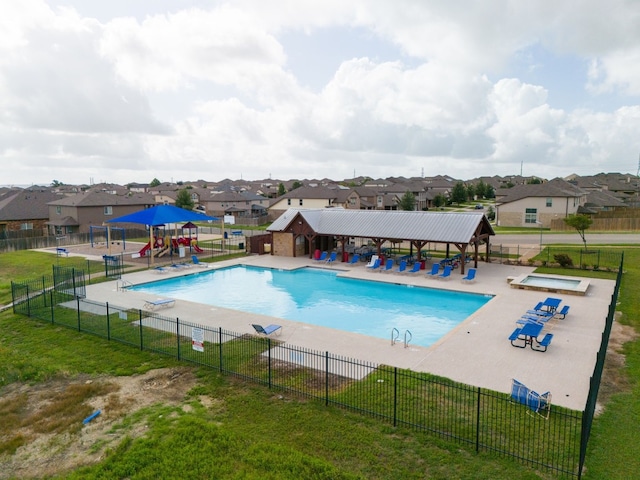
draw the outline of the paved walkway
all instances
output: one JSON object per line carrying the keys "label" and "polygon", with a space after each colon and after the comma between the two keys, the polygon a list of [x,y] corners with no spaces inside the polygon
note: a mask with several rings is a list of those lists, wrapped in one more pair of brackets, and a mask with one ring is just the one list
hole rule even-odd
{"label": "paved walkway", "polygon": [[[278,339],[291,344],[362,360],[435,374],[472,385],[509,393],[512,377],[540,392],[551,391],[554,404],[578,410],[584,407],[609,304],[615,283],[607,280],[592,279],[586,296],[565,295],[510,288],[506,278],[532,272],[532,267],[479,263],[476,283],[462,284],[457,270],[448,281],[428,278],[423,274],[416,276],[371,272],[361,263],[356,266],[338,263],[332,268],[349,277],[427,287],[473,292],[493,296],[492,300],[430,348],[411,346],[405,349],[401,343],[392,346],[390,341],[277,318],[269,317],[179,300],[174,308],[162,310],[162,315],[178,317],[182,320],[243,333],[254,333],[250,323],[277,323],[283,325],[282,334]],[[520,315],[548,296],[560,297],[563,303],[572,306],[566,320],[553,320],[544,330],[551,328],[555,338],[546,353],[512,347],[508,339]],[[88,286],[87,298],[127,308],[141,308],[149,295],[133,291],[119,291],[117,281]],[[287,258],[263,255],[216,263],[210,268],[220,268],[239,263],[270,268],[292,269],[312,265],[312,261],[306,258]],[[195,267],[190,269],[177,269],[164,275],[149,271],[126,274],[123,279],[133,284],[154,281],[172,275],[189,275],[201,269]],[[247,291],[247,302],[252,294]]]}

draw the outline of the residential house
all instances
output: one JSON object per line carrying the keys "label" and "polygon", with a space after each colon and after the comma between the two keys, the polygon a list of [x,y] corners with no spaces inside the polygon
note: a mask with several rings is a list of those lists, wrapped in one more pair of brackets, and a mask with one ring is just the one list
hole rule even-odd
{"label": "residential house", "polygon": [[[115,195],[101,192],[86,192],[62,198],[48,203],[48,217],[49,234],[58,235],[73,233],[86,233],[90,231],[90,226],[101,226],[108,220],[139,211],[140,210],[155,205],[153,196],[146,194]],[[141,226],[132,224],[131,227],[138,228]]]}
{"label": "residential house", "polygon": [[321,186],[315,187],[302,186],[293,190],[289,191],[276,199],[269,208],[269,219],[273,220],[279,217],[283,213],[290,208],[328,208],[338,206],[338,195],[336,190]]}
{"label": "residential house", "polygon": [[496,191],[496,225],[501,226],[538,227],[550,228],[553,219],[565,218],[572,214],[576,214],[581,206],[585,204],[587,197],[587,192],[561,178],[557,178],[540,184],[525,184],[517,185],[511,188]]}
{"label": "residential house", "polygon": [[30,231],[37,235],[42,235],[47,229],[47,222],[49,219],[49,210],[47,204],[52,201],[60,199],[61,195],[46,187],[31,187],[23,189],[19,188],[7,189],[0,196],[0,238],[6,238],[7,232]]}
{"label": "residential house", "polygon": [[221,217],[225,215],[231,215],[236,217],[236,223],[242,223],[242,218],[252,218],[265,215],[269,204],[269,199],[265,197],[248,191],[240,192],[231,190],[217,193],[211,192],[207,198],[202,199],[201,203],[204,207],[208,215]]}
{"label": "residential house", "polygon": [[591,191],[587,193],[587,197],[584,205],[579,208],[578,213],[585,214],[593,214],[604,211],[610,211],[624,209],[626,209],[630,206],[617,196],[607,191]]}

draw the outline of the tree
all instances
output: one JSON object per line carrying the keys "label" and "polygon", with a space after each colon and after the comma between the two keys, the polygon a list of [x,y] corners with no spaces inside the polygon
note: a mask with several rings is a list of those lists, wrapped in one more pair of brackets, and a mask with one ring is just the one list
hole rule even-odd
{"label": "tree", "polygon": [[410,191],[406,191],[399,201],[398,205],[401,210],[411,211],[415,211],[415,195]]}
{"label": "tree", "polygon": [[304,185],[299,181],[298,182],[297,180],[292,183],[292,190],[294,190]]}
{"label": "tree", "polygon": [[279,197],[285,194],[286,192],[286,191],[285,187],[283,183],[279,183],[278,187],[277,196]]}
{"label": "tree", "polygon": [[162,183],[156,178],[155,178],[149,183],[150,187],[156,187],[160,185]]}
{"label": "tree", "polygon": [[527,181],[527,184],[542,184],[542,180],[536,177],[533,177]]}
{"label": "tree", "polygon": [[486,215],[488,220],[493,221],[495,220],[495,212],[492,206],[489,206]]}
{"label": "tree", "polygon": [[175,205],[178,207],[183,208],[191,211],[194,207],[194,202],[191,197],[191,196],[186,188],[179,191],[176,197]]}
{"label": "tree", "polygon": [[587,249],[587,244],[585,236],[585,231],[592,225],[593,221],[589,216],[580,214],[573,214],[563,219],[566,225],[570,226],[576,229],[576,230],[581,237],[584,244],[585,250]]}
{"label": "tree", "polygon": [[52,187],[58,187],[64,185],[63,183],[57,180],[53,180],[51,184]]}
{"label": "tree", "polygon": [[493,186],[491,185],[486,185],[485,195],[483,196],[487,199],[490,199],[495,198],[495,191]]}
{"label": "tree", "polygon": [[451,201],[459,205],[465,202],[467,198],[467,190],[462,182],[457,182],[455,186],[453,187],[451,195]]}
{"label": "tree", "polygon": [[487,185],[481,180],[480,179],[478,183],[475,187],[475,192],[478,199],[481,199],[486,198]]}
{"label": "tree", "polygon": [[473,201],[475,197],[476,193],[476,190],[473,184],[469,184],[467,187],[467,197],[469,201]]}
{"label": "tree", "polygon": [[441,207],[445,205],[447,201],[445,197],[442,193],[438,193],[434,198],[433,201],[433,205],[437,208]]}

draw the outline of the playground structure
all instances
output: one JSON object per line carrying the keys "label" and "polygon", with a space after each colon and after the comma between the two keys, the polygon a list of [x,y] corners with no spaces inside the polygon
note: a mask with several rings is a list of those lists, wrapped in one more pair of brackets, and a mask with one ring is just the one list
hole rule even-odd
{"label": "playground structure", "polygon": [[[168,253],[183,256],[188,247],[190,253],[194,252],[201,253],[205,251],[197,245],[197,226],[190,222],[188,222],[181,227],[182,232],[182,236],[177,236],[177,228],[175,238],[166,232],[161,236],[160,229],[156,227],[155,230],[156,235],[152,236],[153,248],[150,240],[138,253],[140,257],[144,257],[148,255],[153,251],[155,257],[162,257]],[[193,238],[190,231],[196,229],[196,236]],[[188,237],[183,235],[185,230],[189,231]],[[181,249],[185,250],[181,254]]]}
{"label": "playground structure", "polygon": [[[111,245],[115,243],[118,245],[122,244],[122,251],[126,251],[126,236],[124,228],[116,227],[110,227],[95,225],[89,225],[90,240],[91,248],[100,248],[107,247],[111,250]],[[113,231],[120,232],[120,239],[118,240],[113,238]],[[103,236],[99,234],[98,235],[94,234],[94,231],[99,232],[104,232]],[[100,237],[104,239],[103,241],[99,241]]]}

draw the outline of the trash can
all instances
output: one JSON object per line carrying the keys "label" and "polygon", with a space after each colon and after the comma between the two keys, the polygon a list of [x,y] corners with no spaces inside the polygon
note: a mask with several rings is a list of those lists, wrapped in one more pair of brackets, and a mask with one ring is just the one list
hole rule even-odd
{"label": "trash can", "polygon": [[420,262],[421,264],[420,270],[421,268],[421,270],[425,270],[426,268],[426,260],[421,260]]}
{"label": "trash can", "polygon": [[349,253],[346,251],[344,251],[342,255],[342,262],[347,263],[349,262]]}
{"label": "trash can", "polygon": [[184,258],[185,256],[185,248],[182,244],[178,249],[179,254],[179,258]]}
{"label": "trash can", "polygon": [[244,250],[245,246],[244,248],[244,242],[239,242],[238,245],[238,249],[240,250]]}
{"label": "trash can", "polygon": [[224,240],[225,239],[228,239],[228,232],[225,231],[223,235]]}
{"label": "trash can", "polygon": [[316,249],[314,253],[313,259],[318,261],[321,255],[321,251],[318,249]]}

